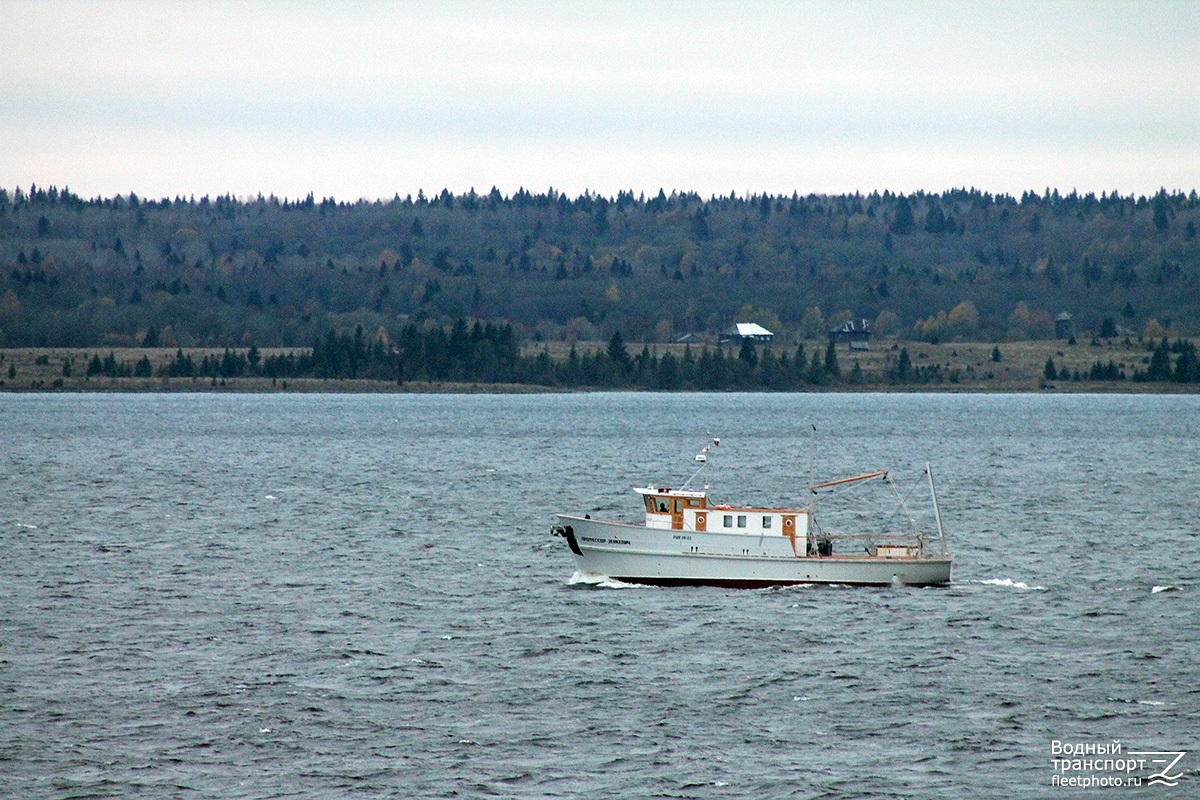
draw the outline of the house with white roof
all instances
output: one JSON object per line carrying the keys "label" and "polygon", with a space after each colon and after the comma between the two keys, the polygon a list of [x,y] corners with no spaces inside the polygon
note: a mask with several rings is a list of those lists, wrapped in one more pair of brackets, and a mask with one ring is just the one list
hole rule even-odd
{"label": "house with white roof", "polygon": [[757,324],[748,323],[737,323],[719,335],[719,343],[737,343],[747,340],[758,342],[771,342],[774,336],[772,332]]}

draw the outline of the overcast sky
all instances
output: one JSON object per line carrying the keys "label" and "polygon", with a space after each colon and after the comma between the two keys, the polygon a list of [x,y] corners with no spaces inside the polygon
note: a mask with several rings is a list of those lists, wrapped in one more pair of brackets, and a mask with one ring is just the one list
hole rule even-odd
{"label": "overcast sky", "polygon": [[940,190],[967,186],[1019,195],[1025,189],[1135,193],[1200,188],[1200,2],[810,2],[523,2],[519,3],[69,2],[0,0],[0,186],[65,185],[84,196],[136,193],[144,197],[215,194],[372,198],[425,193],[555,188],[572,194],[690,190],[710,194]]}

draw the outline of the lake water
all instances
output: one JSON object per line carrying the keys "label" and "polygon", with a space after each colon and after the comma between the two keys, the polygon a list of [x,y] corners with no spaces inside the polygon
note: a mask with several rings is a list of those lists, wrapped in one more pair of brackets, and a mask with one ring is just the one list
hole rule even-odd
{"label": "lake water", "polygon": [[[1155,797],[1200,796],[1200,523],[1200,396],[620,394],[540,395],[0,395],[0,796],[54,798],[500,797],[897,798],[1108,796],[1115,790],[1055,786],[1054,775],[1098,779],[1127,773],[1065,764],[1055,742],[1142,752],[1188,751],[1173,769],[1178,787],[1148,786],[1136,793]],[[933,462],[954,565],[953,586],[944,589],[808,587],[756,591],[612,586],[577,581],[565,542],[548,534],[555,510],[636,517],[634,485],[680,483],[709,435],[722,438],[708,475],[716,501],[797,501],[809,481],[890,466],[906,488]]]}

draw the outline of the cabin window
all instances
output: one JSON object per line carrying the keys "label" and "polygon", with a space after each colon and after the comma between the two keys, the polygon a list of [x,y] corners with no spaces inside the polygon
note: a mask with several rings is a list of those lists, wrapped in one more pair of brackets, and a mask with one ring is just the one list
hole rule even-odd
{"label": "cabin window", "polygon": [[659,498],[656,502],[656,506],[655,510],[659,513],[668,513],[668,500],[664,498]]}
{"label": "cabin window", "polygon": [[726,528],[732,527],[733,519],[732,515],[726,514],[723,518],[723,523]]}
{"label": "cabin window", "polygon": [[737,528],[747,528],[747,515],[738,515],[737,520]]}
{"label": "cabin window", "polygon": [[769,515],[764,515],[762,519],[762,525],[763,529],[771,529],[772,525],[772,517]]}
{"label": "cabin window", "polygon": [[683,505],[680,499],[676,498],[673,502],[673,512],[676,514],[681,514]]}

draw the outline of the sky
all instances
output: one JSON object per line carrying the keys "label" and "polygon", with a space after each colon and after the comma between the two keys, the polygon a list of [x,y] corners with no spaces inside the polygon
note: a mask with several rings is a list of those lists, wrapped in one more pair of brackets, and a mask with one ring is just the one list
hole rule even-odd
{"label": "sky", "polygon": [[858,2],[621,2],[204,2],[0,0],[0,187],[65,186],[86,197],[134,193],[147,198],[216,195],[375,199],[418,194],[557,189],[570,195],[694,191],[702,195],[942,191],[963,186],[1018,196],[1026,190],[1139,193],[1200,189],[1200,2],[1059,2],[1055,0]]}

